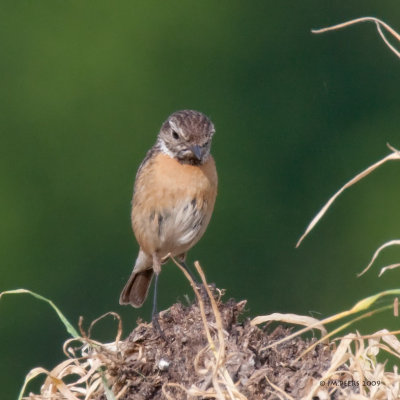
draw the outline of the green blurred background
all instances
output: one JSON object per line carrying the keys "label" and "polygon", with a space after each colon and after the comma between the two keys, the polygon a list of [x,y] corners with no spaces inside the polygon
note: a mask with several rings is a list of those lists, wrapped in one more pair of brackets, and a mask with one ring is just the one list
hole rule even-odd
{"label": "green blurred background", "polygon": [[[323,203],[353,175],[387,154],[386,141],[400,148],[400,61],[382,42],[371,23],[317,36],[309,30],[365,15],[380,17],[400,31],[400,9],[394,2],[260,1],[145,1],[1,1],[0,5],[0,221],[0,289],[29,288],[52,299],[75,325],[82,314],[86,324],[107,311],[114,310],[122,316],[126,336],[138,317],[149,319],[151,300],[140,310],[118,306],[119,293],[128,277],[138,249],[131,230],[129,215],[133,182],[138,165],[154,142],[161,124],[171,112],[184,108],[198,109],[210,116],[218,130],[212,147],[220,178],[219,193],[214,215],[204,238],[189,254],[189,263],[199,259],[210,281],[227,290],[227,298],[248,299],[249,315],[288,312],[324,317],[350,307],[359,299],[387,288],[399,287],[399,269],[377,278],[378,266],[400,261],[400,250],[390,248],[366,276],[355,278],[377,247],[385,241],[400,237],[399,177],[400,163],[390,163],[345,193],[297,251],[294,243]],[[26,373],[36,365],[51,368],[63,358],[62,343],[68,336],[52,310],[44,304],[26,296],[8,296],[0,301],[0,385],[3,399],[14,399]],[[171,263],[165,266],[160,279],[160,306],[161,310],[192,291],[181,272]],[[357,326],[364,333],[400,325],[389,312]],[[93,331],[96,338],[112,342],[117,325],[107,320]]]}

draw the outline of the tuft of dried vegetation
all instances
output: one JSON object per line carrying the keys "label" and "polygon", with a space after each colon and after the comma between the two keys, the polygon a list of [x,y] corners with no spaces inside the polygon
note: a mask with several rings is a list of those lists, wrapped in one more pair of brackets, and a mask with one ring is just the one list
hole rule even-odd
{"label": "tuft of dried vegetation", "polygon": [[[208,341],[201,315],[200,306],[198,302],[186,307],[178,303],[163,313],[160,319],[160,324],[167,341],[160,337],[150,324],[141,323],[129,336],[122,346],[123,362],[109,369],[110,377],[116,379],[112,389],[122,399],[175,399],[198,398],[264,399],[271,397],[271,393],[280,390],[295,398],[301,398],[310,387],[315,378],[321,378],[321,373],[330,366],[331,353],[329,348],[320,344],[301,361],[291,362],[307,349],[311,341],[298,338],[285,342],[276,347],[267,347],[275,341],[284,338],[290,333],[290,329],[280,326],[268,333],[254,325],[247,319],[242,322],[237,321],[245,305],[244,301],[238,303],[232,300],[222,303],[216,290],[214,296],[220,319],[221,327],[217,324],[212,304],[208,299],[204,299],[202,305],[213,345]],[[106,396],[100,395],[97,400],[106,400]]]}
{"label": "tuft of dried vegetation", "polygon": [[[360,301],[351,309],[321,321],[310,317],[291,314],[273,314],[252,319],[243,317],[246,301],[222,300],[223,291],[207,285],[201,266],[195,263],[204,285],[200,289],[191,281],[197,301],[190,305],[176,304],[161,313],[159,320],[165,339],[149,324],[141,321],[126,339],[122,340],[122,323],[117,314],[109,313],[120,321],[114,343],[103,344],[90,338],[91,329],[103,316],[92,323],[86,334],[80,321],[80,335],[71,327],[60,311],[52,304],[73,337],[64,344],[66,359],[50,371],[35,367],[28,375],[25,384],[38,375],[44,373],[46,377],[39,394],[29,394],[24,400],[69,400],[220,399],[244,400],[263,399],[386,399],[400,399],[400,376],[396,366],[390,372],[383,363],[377,361],[378,354],[384,352],[400,359],[400,342],[395,335],[400,333],[383,330],[367,337],[355,332],[330,341],[331,336],[360,318],[373,315],[376,310],[361,314],[385,296],[400,295],[400,290],[387,291]],[[324,325],[354,315],[360,315],[329,333]],[[295,333],[286,324],[306,326]],[[310,338],[299,336],[306,331],[313,333]],[[316,337],[317,332],[321,332],[321,338]]]}

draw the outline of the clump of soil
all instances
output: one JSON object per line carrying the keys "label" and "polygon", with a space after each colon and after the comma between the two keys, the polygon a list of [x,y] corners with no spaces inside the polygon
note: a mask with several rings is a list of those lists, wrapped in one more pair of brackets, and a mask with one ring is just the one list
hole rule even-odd
{"label": "clump of soil", "polygon": [[[215,383],[218,366],[218,352],[223,352],[223,364],[238,392],[249,399],[272,399],[283,398],[285,393],[295,399],[302,398],[330,366],[331,352],[330,347],[319,344],[298,361],[295,359],[316,340],[307,340],[297,337],[273,347],[265,348],[270,344],[289,335],[291,330],[282,326],[262,329],[251,324],[248,318],[240,319],[246,303],[230,300],[224,303],[217,296],[216,303],[221,317],[223,340],[223,349],[213,349],[207,337],[199,302],[186,306],[180,303],[174,305],[158,317],[163,336],[150,324],[139,322],[137,327],[119,347],[122,355],[119,362],[114,362],[108,366],[107,373],[114,393],[121,393],[120,400],[132,400],[185,399],[191,396],[199,398],[215,398]],[[221,343],[214,311],[209,299],[203,298],[202,304],[212,340]],[[100,400],[107,400],[104,394],[96,398]]]}
{"label": "clump of soil", "polygon": [[[81,319],[79,324],[81,336],[76,335],[64,343],[63,349],[67,358],[49,372],[41,367],[33,368],[26,377],[22,393],[28,382],[40,374],[45,374],[46,378],[39,394],[31,394],[23,399],[32,400],[160,400],[195,400],[216,399],[220,400],[303,399],[311,400],[374,399],[400,399],[400,376],[398,366],[394,364],[392,372],[387,368],[386,361],[378,363],[377,358],[379,352],[400,358],[400,342],[393,332],[383,329],[371,335],[363,336],[358,333],[350,333],[325,345],[313,339],[300,338],[299,334],[318,326],[324,341],[328,342],[328,336],[323,321],[340,319],[342,313],[321,321],[308,317],[289,314],[274,314],[257,317],[252,320],[244,317],[243,313],[246,301],[221,301],[222,291],[208,286],[198,288],[191,282],[198,301],[188,306],[178,303],[162,313],[159,318],[162,334],[151,324],[140,322],[126,340],[121,340],[122,324],[117,313],[109,312],[91,323],[88,333],[83,330]],[[92,326],[107,315],[112,315],[120,320],[117,336],[113,343],[104,344],[89,338]],[[290,329],[281,325],[259,327],[259,322],[272,320],[288,322],[307,326],[293,334]],[[205,278],[199,266],[199,272],[205,284]]]}

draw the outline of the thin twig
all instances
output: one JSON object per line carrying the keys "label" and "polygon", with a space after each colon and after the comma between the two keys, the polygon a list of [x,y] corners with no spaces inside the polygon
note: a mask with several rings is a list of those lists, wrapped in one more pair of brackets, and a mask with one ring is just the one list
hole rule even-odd
{"label": "thin twig", "polygon": [[392,151],[392,153],[370,166],[357,175],[348,182],[333,195],[317,214],[312,220],[308,226],[305,231],[296,244],[296,248],[298,248],[304,239],[319,221],[323,216],[332,204],[343,191],[350,187],[382,165],[388,161],[400,159],[400,152],[396,149],[389,145],[388,146]]}
{"label": "thin twig", "polygon": [[[357,276],[359,277],[369,270],[381,252],[382,251],[386,248],[395,245],[400,245],[400,240],[392,240],[385,243],[378,248],[373,255],[369,263],[364,269],[364,270],[360,272]],[[396,267],[389,266],[387,267],[382,269],[379,275],[380,277],[385,271],[385,270],[394,268]]]}
{"label": "thin twig", "polygon": [[398,33],[392,28],[387,24],[379,19],[374,17],[363,17],[352,20],[346,22],[323,28],[319,29],[313,29],[312,33],[318,34],[343,28],[359,23],[364,22],[374,22],[376,25],[379,34],[385,43],[392,51],[395,54],[400,58],[400,52],[392,45],[390,43],[385,36],[382,30],[382,27],[392,35],[396,40],[400,42],[400,34]]}

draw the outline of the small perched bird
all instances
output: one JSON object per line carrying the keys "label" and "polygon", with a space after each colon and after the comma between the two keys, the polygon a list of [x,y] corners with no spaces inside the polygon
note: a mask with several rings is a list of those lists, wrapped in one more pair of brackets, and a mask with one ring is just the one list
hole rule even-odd
{"label": "small perched bird", "polygon": [[212,138],[215,132],[214,126],[207,116],[197,111],[183,110],[172,114],[162,125],[155,144],[148,152],[137,172],[133,196],[131,218],[133,230],[140,247],[132,273],[120,296],[120,304],[129,304],[136,308],[141,307],[146,298],[153,275],[155,275],[155,285],[153,305],[153,319],[156,313],[158,277],[162,266],[170,257],[175,257],[187,269],[185,262],[187,252],[199,241],[208,226],[214,207],[217,191],[218,179],[214,160],[210,153]]}

